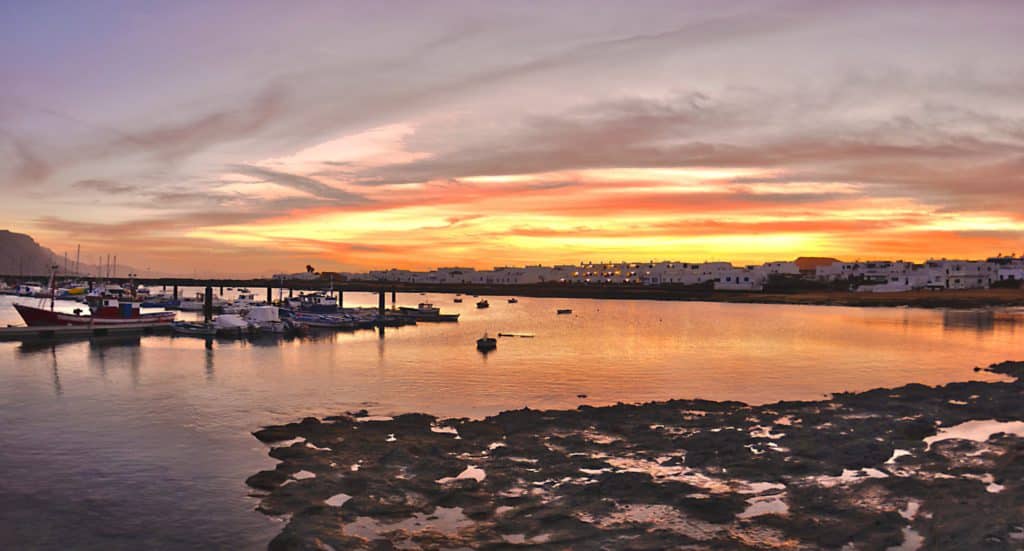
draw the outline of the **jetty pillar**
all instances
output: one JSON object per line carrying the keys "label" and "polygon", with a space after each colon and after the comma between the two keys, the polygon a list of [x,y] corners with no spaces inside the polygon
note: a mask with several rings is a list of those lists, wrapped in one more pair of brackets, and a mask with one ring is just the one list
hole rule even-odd
{"label": "jetty pillar", "polygon": [[173,286],[173,300],[177,301],[179,297],[178,285],[176,284],[174,285]]}
{"label": "jetty pillar", "polygon": [[268,305],[272,304],[272,287],[268,285],[267,290],[267,303]]}
{"label": "jetty pillar", "polygon": [[383,326],[384,322],[385,312],[385,291],[379,291],[378,311],[379,319],[379,323]]}
{"label": "jetty pillar", "polygon": [[212,319],[213,315],[213,291],[211,286],[207,286],[205,289],[204,304],[203,309],[205,322],[209,323]]}
{"label": "jetty pillar", "polygon": [[392,309],[395,309],[396,305],[396,290],[392,288],[391,293],[391,297]]}
{"label": "jetty pillar", "polygon": [[225,287],[221,286],[219,288],[219,296],[223,296],[224,292],[224,288]]}
{"label": "jetty pillar", "polygon": [[338,291],[338,305],[339,309],[340,309],[344,308],[343,293],[343,292],[340,288]]}
{"label": "jetty pillar", "polygon": [[288,290],[288,296],[289,298],[293,298],[293,290],[294,289],[290,288]]}

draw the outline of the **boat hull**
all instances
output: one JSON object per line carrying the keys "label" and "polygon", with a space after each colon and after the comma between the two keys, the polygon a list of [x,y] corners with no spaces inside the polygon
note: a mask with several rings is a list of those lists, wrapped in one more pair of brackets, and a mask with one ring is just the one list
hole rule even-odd
{"label": "boat hull", "polygon": [[15,308],[28,326],[66,326],[70,325],[113,326],[121,327],[134,325],[171,324],[174,320],[175,314],[171,312],[164,312],[149,314],[142,314],[137,317],[125,318],[110,318],[87,315],[78,315],[36,308],[15,303]]}

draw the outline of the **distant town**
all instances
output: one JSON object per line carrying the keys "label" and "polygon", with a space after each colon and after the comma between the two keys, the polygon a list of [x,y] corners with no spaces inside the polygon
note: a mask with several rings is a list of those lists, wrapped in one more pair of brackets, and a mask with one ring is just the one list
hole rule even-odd
{"label": "distant town", "polygon": [[305,272],[275,274],[273,278],[291,281],[331,279],[338,281],[360,281],[444,285],[514,285],[547,284],[676,286],[702,286],[724,291],[763,291],[770,281],[808,281],[847,285],[849,290],[884,293],[916,290],[983,289],[995,286],[1017,286],[1024,278],[1024,258],[1011,255],[978,260],[935,259],[920,263],[886,260],[846,262],[831,258],[802,257],[792,261],[772,261],[760,265],[736,266],[728,262],[688,262],[680,261],[597,263],[589,262],[572,265],[505,267],[482,270],[466,267],[443,267],[428,271],[415,271],[400,269],[374,270],[366,272],[316,272],[310,265]]}

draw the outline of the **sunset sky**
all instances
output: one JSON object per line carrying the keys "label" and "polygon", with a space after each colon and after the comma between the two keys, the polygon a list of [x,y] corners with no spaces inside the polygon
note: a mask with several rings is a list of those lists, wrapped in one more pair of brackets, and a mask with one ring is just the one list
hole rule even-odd
{"label": "sunset sky", "polygon": [[1024,3],[1008,1],[936,2],[650,2],[574,2],[9,2],[0,7],[0,214],[3,228],[30,234],[59,254],[81,244],[86,260],[110,253],[136,268],[177,274],[250,275],[302,270],[308,262],[320,269],[414,268],[661,259],[747,263],[812,255],[858,258],[978,257],[1024,250]]}

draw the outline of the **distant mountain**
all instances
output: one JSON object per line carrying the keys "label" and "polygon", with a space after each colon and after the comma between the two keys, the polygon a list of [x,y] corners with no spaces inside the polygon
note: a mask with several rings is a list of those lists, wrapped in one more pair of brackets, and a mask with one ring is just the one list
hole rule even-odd
{"label": "distant mountain", "polygon": [[[58,265],[58,273],[64,275],[64,255],[58,255],[51,250],[38,244],[31,236],[6,230],[0,230],[0,275],[17,276],[21,275],[32,276],[40,276],[49,274],[50,266]],[[95,276],[97,269],[96,265],[82,263],[80,267],[80,273]],[[122,275],[135,270],[128,266],[119,266],[117,272]],[[68,258],[68,272],[74,272],[74,258]]]}

